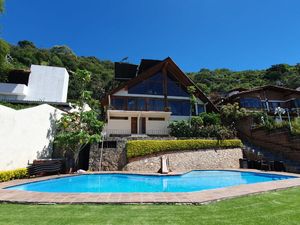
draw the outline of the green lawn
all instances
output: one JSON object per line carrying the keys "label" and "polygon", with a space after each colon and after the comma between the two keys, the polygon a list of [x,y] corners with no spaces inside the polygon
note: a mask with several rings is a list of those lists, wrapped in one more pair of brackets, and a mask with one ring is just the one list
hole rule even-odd
{"label": "green lawn", "polygon": [[0,204],[0,224],[7,225],[14,224],[18,225],[51,224],[57,225],[62,224],[89,224],[87,225],[96,224],[161,224],[185,224],[189,225],[196,224],[212,225],[210,224],[221,225],[225,224],[232,225],[240,224],[251,225],[253,224],[258,225],[281,225],[285,224],[287,225],[300,224],[300,188],[293,188],[288,190],[274,192],[246,197],[242,197],[201,206],[187,205],[29,205],[7,204]]}

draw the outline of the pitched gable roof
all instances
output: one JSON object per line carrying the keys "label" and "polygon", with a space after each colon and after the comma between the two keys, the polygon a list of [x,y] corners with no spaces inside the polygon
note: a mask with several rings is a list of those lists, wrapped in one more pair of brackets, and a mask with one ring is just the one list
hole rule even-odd
{"label": "pitched gable roof", "polygon": [[207,103],[207,110],[217,112],[218,110],[215,106],[206,96],[197,86],[176,64],[170,57],[167,57],[167,58],[161,61],[162,62],[156,61],[157,62],[153,66],[140,73],[139,75],[129,81],[124,83],[110,92],[101,103],[105,105],[108,104],[108,95],[112,95],[117,92],[125,88],[133,86],[138,83],[156,74],[164,69],[168,70],[178,81],[186,87],[191,86],[195,86],[196,90],[195,96],[202,100],[205,103]]}
{"label": "pitched gable roof", "polygon": [[235,98],[246,94],[258,92],[270,90],[277,91],[281,93],[286,93],[283,95],[287,96],[291,94],[299,94],[300,96],[300,91],[297,90],[284,87],[277,86],[273,85],[264,85],[266,86],[257,87],[249,90],[241,91],[237,93],[230,96],[231,97],[226,98],[226,100],[234,99]]}

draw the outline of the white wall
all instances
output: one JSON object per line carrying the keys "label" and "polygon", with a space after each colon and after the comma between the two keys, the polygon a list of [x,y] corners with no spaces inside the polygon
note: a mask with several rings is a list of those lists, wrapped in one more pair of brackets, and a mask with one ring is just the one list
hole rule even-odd
{"label": "white wall", "polygon": [[51,154],[52,148],[51,141],[53,140],[54,122],[61,117],[62,111],[46,104],[45,104],[34,107],[21,110],[16,110],[0,105],[0,171],[26,167],[28,162],[32,162],[34,159],[47,157]]}
{"label": "white wall", "polygon": [[106,130],[108,134],[108,135],[113,134],[131,134],[131,117],[128,117],[128,120],[122,120],[116,119],[118,120],[113,119],[109,119],[108,123],[107,124]]}
{"label": "white wall", "polygon": [[162,121],[149,120],[149,118],[146,118],[146,134],[159,135],[165,135],[169,133],[168,127],[169,123],[169,121],[168,120]]}
{"label": "white wall", "polygon": [[26,96],[20,99],[24,100],[33,101],[61,102],[67,102],[67,95],[69,78],[69,74],[65,68],[45,66],[36,65],[32,65],[30,70],[31,70],[28,83],[28,92]]}

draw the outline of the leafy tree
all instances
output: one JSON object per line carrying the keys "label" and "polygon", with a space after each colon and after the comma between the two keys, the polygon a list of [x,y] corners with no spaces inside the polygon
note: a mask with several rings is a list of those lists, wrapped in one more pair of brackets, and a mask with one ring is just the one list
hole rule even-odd
{"label": "leafy tree", "polygon": [[3,13],[4,11],[4,0],[0,0],[0,13]]}
{"label": "leafy tree", "polygon": [[26,40],[22,40],[24,41],[19,41],[18,44],[19,47],[24,48],[36,48],[33,42]]}
{"label": "leafy tree", "polygon": [[8,54],[10,49],[9,46],[4,40],[0,39],[0,82],[5,82],[7,78],[8,71],[10,68],[9,64],[6,62],[6,58]]}
{"label": "leafy tree", "polygon": [[[55,142],[58,146],[62,148],[63,152],[61,153],[66,153],[74,155],[75,162],[77,162],[80,151],[88,144],[99,142],[101,138],[101,133],[104,123],[98,120],[99,116],[99,111],[97,107],[98,102],[91,97],[91,92],[85,91],[85,87],[86,88],[90,80],[90,73],[86,71],[79,70],[75,75],[82,85],[81,95],[76,105],[76,111],[63,115],[61,119],[57,122],[58,130],[55,138]],[[90,110],[86,109],[91,106]]]}

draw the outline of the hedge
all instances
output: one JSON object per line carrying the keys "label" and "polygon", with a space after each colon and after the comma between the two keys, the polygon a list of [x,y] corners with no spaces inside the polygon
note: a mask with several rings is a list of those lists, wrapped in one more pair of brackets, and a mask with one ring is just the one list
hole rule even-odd
{"label": "hedge", "polygon": [[218,148],[241,147],[243,143],[238,139],[216,140],[198,139],[193,139],[189,140],[142,140],[128,141],[126,145],[127,153],[127,158],[131,158],[161,152],[171,151],[192,150]]}
{"label": "hedge", "polygon": [[0,182],[3,182],[15,179],[19,179],[28,177],[28,172],[26,168],[21,168],[23,169],[19,169],[4,171],[0,171]]}

